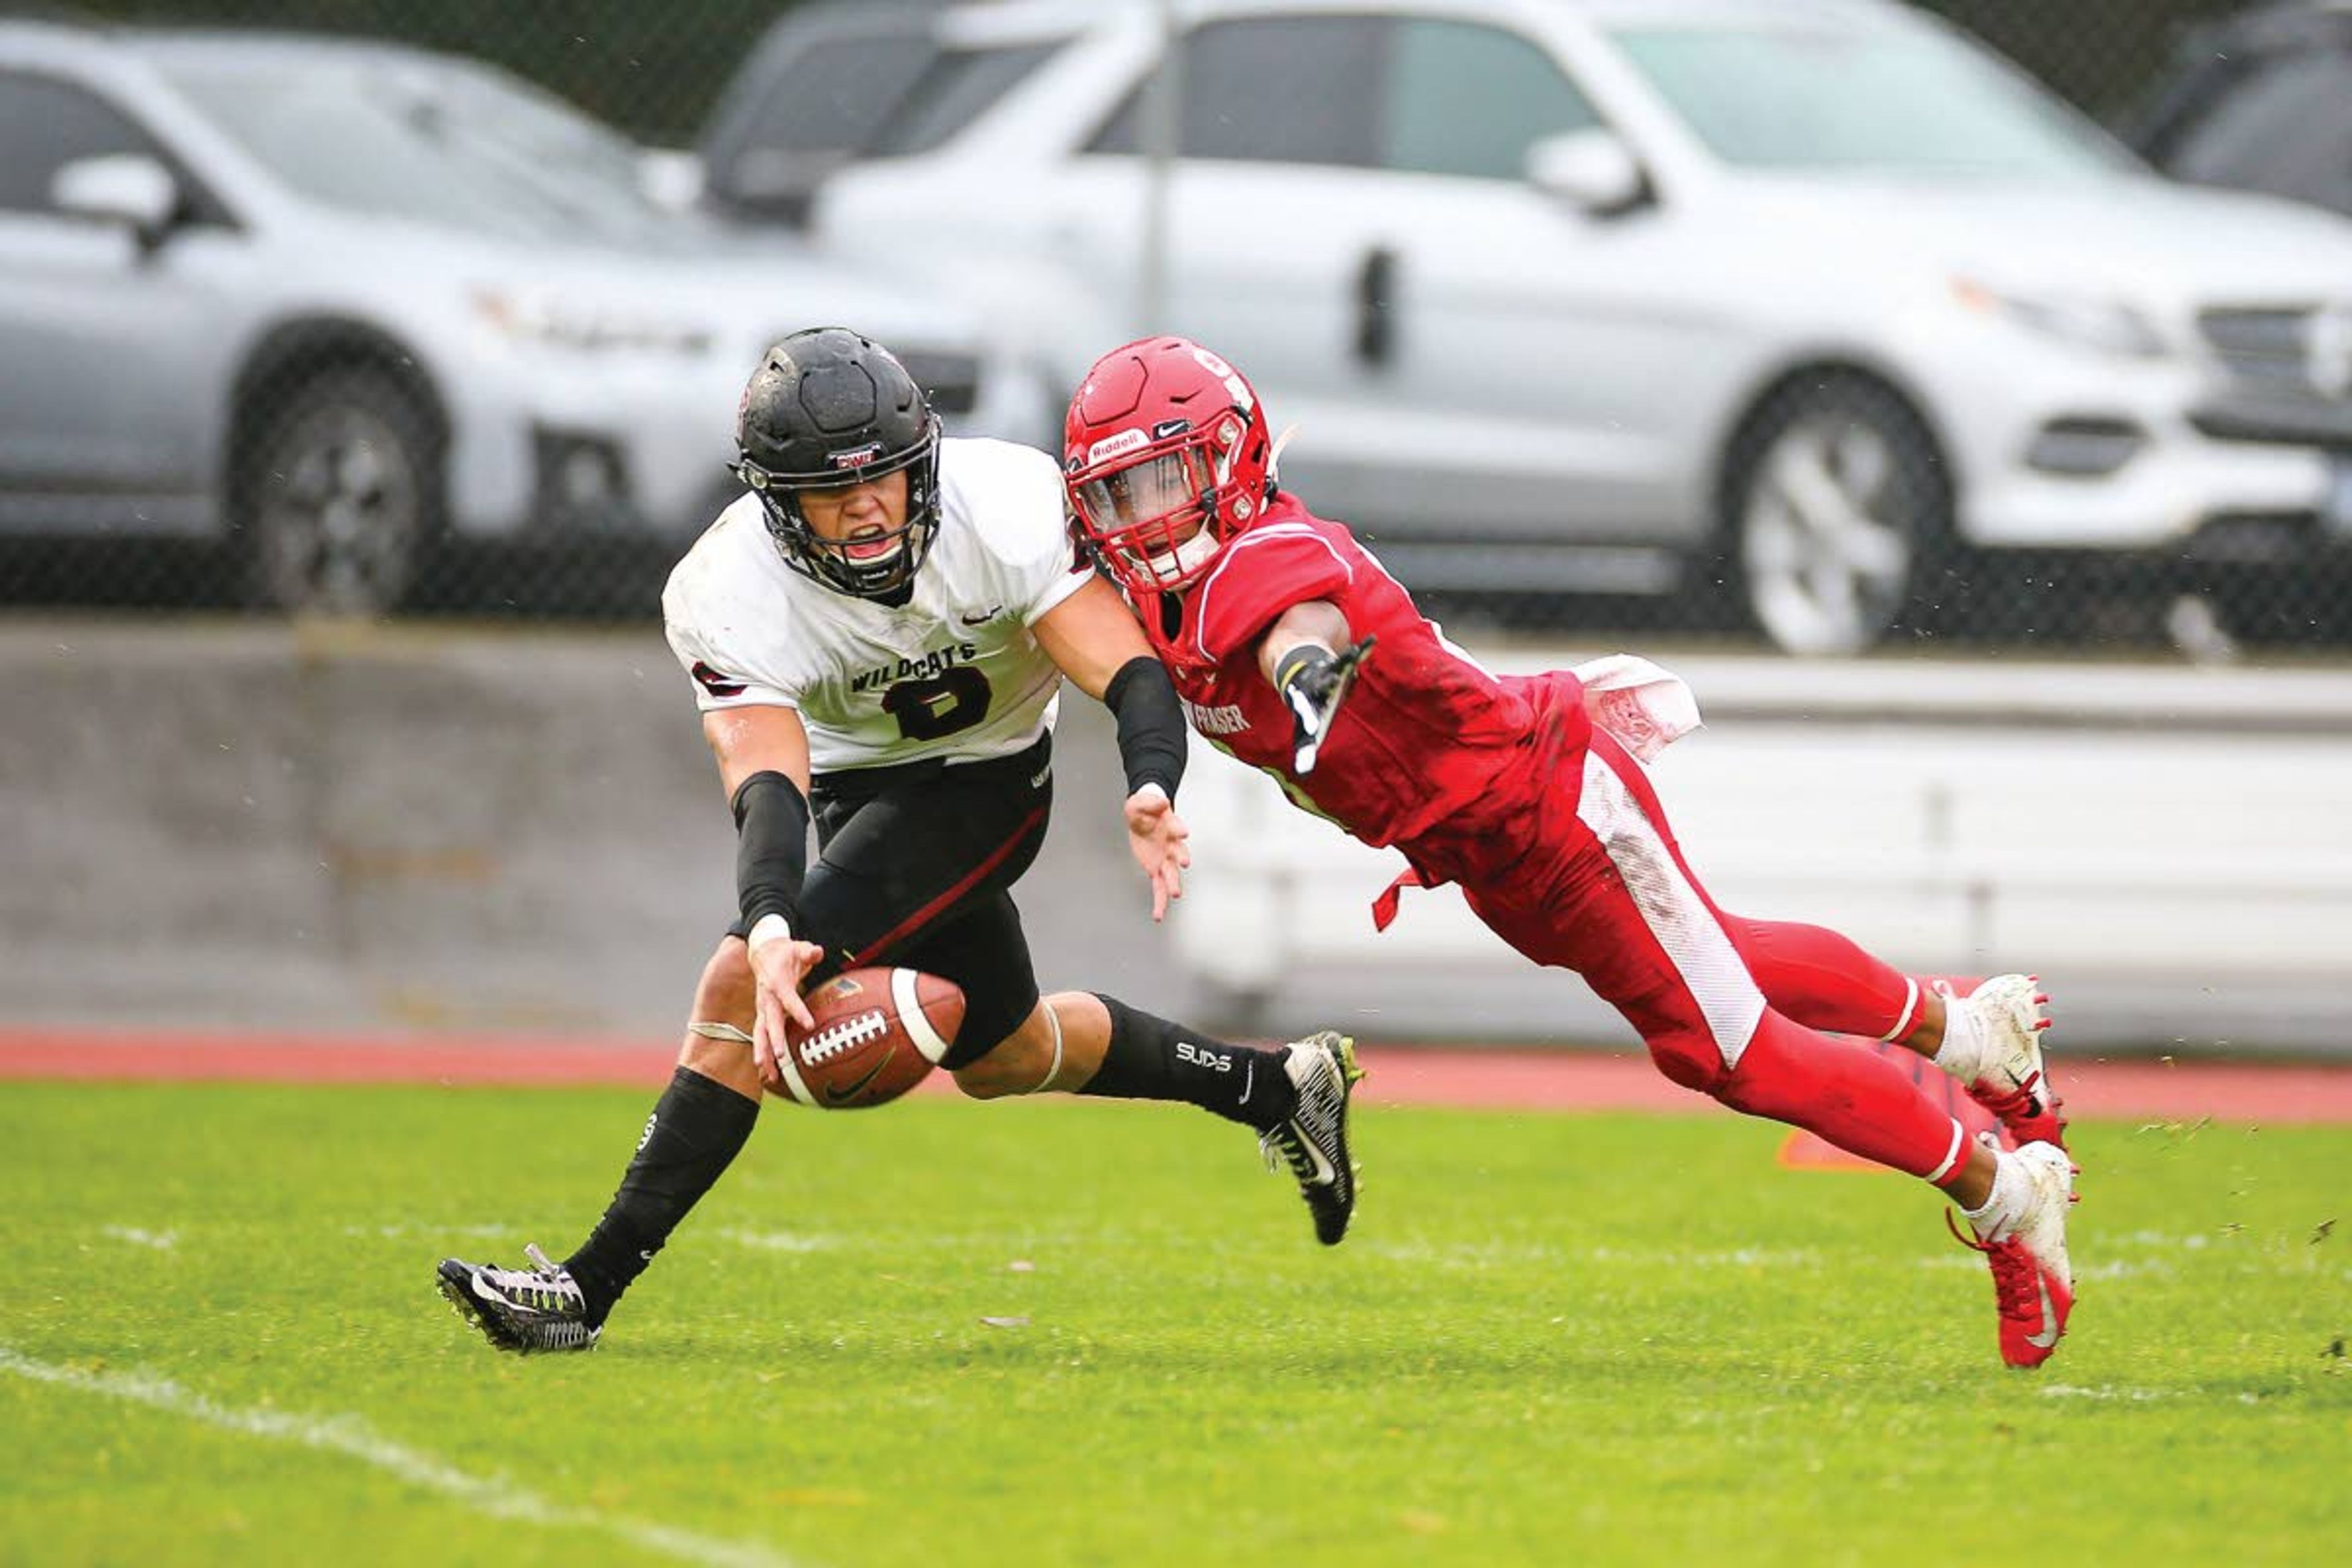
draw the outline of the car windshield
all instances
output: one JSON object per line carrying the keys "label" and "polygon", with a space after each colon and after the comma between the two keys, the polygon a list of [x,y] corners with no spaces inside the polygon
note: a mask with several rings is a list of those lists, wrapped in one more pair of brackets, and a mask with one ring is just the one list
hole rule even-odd
{"label": "car windshield", "polygon": [[2032,83],[1973,49],[1937,34],[1914,30],[1836,31],[1784,26],[1711,29],[1630,26],[1611,33],[1622,53],[1712,152],[1730,164],[1760,168],[1862,169],[2069,177],[2116,173],[2137,166],[2119,145]]}
{"label": "car windshield", "polygon": [[256,57],[165,61],[164,72],[197,108],[280,179],[306,198],[339,208],[527,239],[566,238],[646,247],[676,238],[680,220],[653,205],[640,184],[637,148],[559,100],[483,68],[416,60],[321,62]]}

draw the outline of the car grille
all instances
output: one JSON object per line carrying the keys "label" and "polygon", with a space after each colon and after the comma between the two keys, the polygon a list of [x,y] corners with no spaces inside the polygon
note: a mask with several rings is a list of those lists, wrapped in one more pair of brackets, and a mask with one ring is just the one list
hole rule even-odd
{"label": "car grille", "polygon": [[2315,363],[2323,351],[2317,342],[2324,318],[2319,308],[2308,307],[2216,307],[2201,311],[2198,319],[2201,333],[2228,376],[2243,390],[2277,395],[2342,396],[2347,377],[2352,377],[2352,362],[2334,363],[2335,356],[2352,353],[2352,343],[2328,351],[2330,363]]}
{"label": "car grille", "polygon": [[972,354],[919,350],[900,353],[898,356],[919,385],[924,389],[934,409],[944,418],[971,414],[979,405],[981,371],[979,359]]}

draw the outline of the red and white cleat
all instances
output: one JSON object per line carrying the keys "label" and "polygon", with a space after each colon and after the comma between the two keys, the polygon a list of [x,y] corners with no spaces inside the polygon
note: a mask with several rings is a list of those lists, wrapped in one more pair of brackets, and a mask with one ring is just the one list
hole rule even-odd
{"label": "red and white cleat", "polygon": [[2047,994],[2040,990],[2038,977],[2013,973],[1986,979],[1963,998],[1939,982],[1936,988],[1943,996],[1948,1009],[1965,1008],[1974,1016],[1984,1047],[1980,1072],[1965,1086],[1969,1095],[2000,1121],[2017,1146],[2042,1142],[2064,1149],[2063,1102],[2050,1088],[2040,1039],[2049,1025]]}
{"label": "red and white cleat", "polygon": [[2024,1213],[2004,1230],[1961,1241],[1984,1254],[1995,1284],[2000,1356],[2009,1366],[2036,1368],[2050,1358],[2065,1330],[2074,1299],[2066,1239],[2066,1221],[2073,1200],[2071,1163],[2063,1151],[2047,1142],[2033,1142],[2001,1157],[2024,1163],[2033,1195]]}

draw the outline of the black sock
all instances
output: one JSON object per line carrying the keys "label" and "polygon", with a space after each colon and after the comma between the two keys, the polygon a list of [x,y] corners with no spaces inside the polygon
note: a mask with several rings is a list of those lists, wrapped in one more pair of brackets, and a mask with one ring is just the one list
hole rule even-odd
{"label": "black sock", "polygon": [[1098,995],[1111,1016],[1111,1037],[1100,1067],[1079,1093],[1102,1097],[1187,1101],[1225,1118],[1262,1130],[1281,1121],[1295,1110],[1296,1090],[1283,1067],[1288,1047],[1264,1049],[1234,1046],[1193,1034],[1169,1021],[1129,1008],[1111,997]]}
{"label": "black sock", "polygon": [[717,1181],[747,1141],[758,1116],[758,1102],[688,1068],[680,1066],[656,1104],[612,1202],[589,1238],[565,1264],[582,1287],[593,1322],[601,1323],[613,1305],[642,1272],[684,1217]]}

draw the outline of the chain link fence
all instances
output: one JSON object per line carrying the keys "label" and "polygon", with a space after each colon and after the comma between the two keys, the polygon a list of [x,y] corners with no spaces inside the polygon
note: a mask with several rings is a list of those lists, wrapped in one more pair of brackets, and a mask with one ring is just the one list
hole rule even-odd
{"label": "chain link fence", "polygon": [[[761,342],[854,299],[862,328],[898,347],[963,426],[1041,439],[1070,368],[1045,360],[1027,401],[1003,390],[985,334],[942,328],[925,289],[764,214],[697,201],[690,151],[774,27],[825,13],[884,33],[921,5],[489,5],[481,0],[129,0],[0,20],[0,604],[625,618],[653,616],[666,567],[725,500],[732,400]],[[1529,550],[1600,538],[1587,566],[1450,568],[1495,542],[1449,542],[1444,509],[1362,525],[1446,615],[1563,636],[1627,629],[1836,653],[1881,643],[2053,644],[2138,653],[2341,650],[2352,635],[2352,264],[2330,288],[2273,265],[2288,232],[2215,209],[2203,232],[2142,247],[2183,324],[2161,345],[2137,307],[2046,259],[2105,226],[1986,178],[1977,195],[1985,276],[1937,278],[1937,310],[1973,311],[2018,360],[1936,341],[1915,309],[1883,359],[1846,344],[1740,389],[1701,440],[1652,389],[1657,429],[1628,428],[1603,395],[1561,416],[1593,418],[1597,468],[1549,488],[1515,539]],[[2327,200],[2246,150],[2352,167],[2347,115],[2304,112],[2287,138],[2248,126],[2248,92],[2352,102],[2352,45],[2333,86],[2272,82],[2222,28],[2250,17],[2226,0],[1940,0],[1937,10],[2108,128],[2202,179]],[[881,53],[749,120],[784,138],[858,122],[883,149],[940,140],[940,103],[978,116],[1037,61],[949,75],[933,44],[909,67]],[[1631,55],[1665,101],[1687,90],[1696,140],[1773,175],[1801,168],[1806,134],[1934,138],[1853,77],[1848,112],[1741,121],[1703,51],[1654,43]],[[1994,102],[1960,130],[1997,163],[2077,137],[2032,97],[1975,82]],[[1363,319],[1413,349],[1416,258],[1408,249],[1392,278],[1363,270]],[[1462,75],[1432,112],[1440,155],[1468,158],[1478,91]],[[1641,346],[1582,365],[1582,384],[1635,385],[1653,357]],[[1622,235],[1672,224],[1679,195],[1656,169],[1646,212],[1609,217]],[[1796,208],[1782,230],[1834,259],[1855,237]],[[1682,478],[1644,495],[1623,470],[1648,447]],[[2276,54],[2307,77],[2334,55],[2291,30]],[[1886,80],[1942,93],[1950,67],[1912,63]],[[1908,230],[1912,190],[1889,185],[1887,227]],[[1216,57],[1202,52],[1183,92],[1211,91]],[[2244,59],[2218,83],[2196,76],[2235,51]],[[2146,225],[2119,195],[2113,226]]]}

